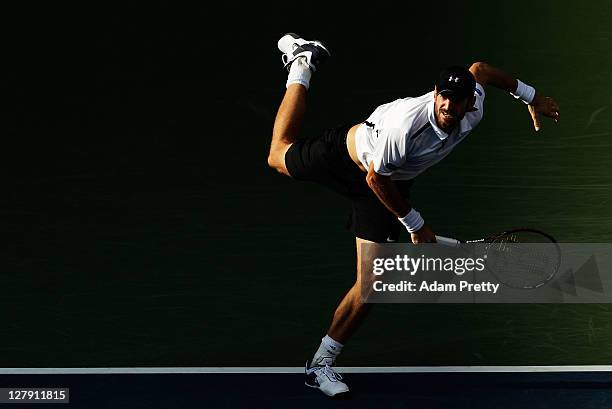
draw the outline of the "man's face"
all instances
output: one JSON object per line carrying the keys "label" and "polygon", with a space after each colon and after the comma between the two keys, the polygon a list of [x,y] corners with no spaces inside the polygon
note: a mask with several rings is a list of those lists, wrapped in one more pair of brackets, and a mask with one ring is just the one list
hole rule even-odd
{"label": "man's face", "polygon": [[470,96],[463,99],[449,98],[448,96],[438,93],[436,88],[434,111],[438,127],[447,133],[450,133],[457,124],[462,120],[466,113],[473,108],[474,101],[474,97]]}

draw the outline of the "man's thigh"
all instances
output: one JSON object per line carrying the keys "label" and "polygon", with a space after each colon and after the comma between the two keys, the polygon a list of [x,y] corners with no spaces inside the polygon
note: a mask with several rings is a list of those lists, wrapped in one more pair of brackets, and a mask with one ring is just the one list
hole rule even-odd
{"label": "man's thigh", "polygon": [[[356,196],[351,199],[352,206],[351,213],[349,220],[349,228],[357,238],[379,243],[398,242],[401,231],[405,230],[395,215],[385,207],[383,203],[372,193],[371,195],[364,195]],[[409,196],[409,191],[412,181],[398,182],[401,194],[408,200]]]}
{"label": "man's thigh", "polygon": [[293,179],[300,181],[308,181],[318,183],[344,195],[348,195],[353,184],[360,179],[365,179],[365,175],[350,158],[346,145],[346,137],[350,126],[346,125],[335,128],[325,129],[318,137],[304,139],[294,142],[288,149],[284,157],[286,168]]}

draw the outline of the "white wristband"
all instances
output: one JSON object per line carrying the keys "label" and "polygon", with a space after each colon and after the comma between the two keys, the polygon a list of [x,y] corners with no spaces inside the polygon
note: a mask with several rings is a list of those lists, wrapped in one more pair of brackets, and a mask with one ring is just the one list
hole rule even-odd
{"label": "white wristband", "polygon": [[535,92],[536,92],[534,88],[528,85],[517,79],[517,88],[515,92],[510,94],[516,98],[522,100],[526,104],[530,104],[533,100],[535,96]]}
{"label": "white wristband", "polygon": [[415,232],[421,228],[424,224],[424,221],[419,212],[418,212],[413,208],[406,216],[398,218],[398,219],[406,228],[409,233]]}

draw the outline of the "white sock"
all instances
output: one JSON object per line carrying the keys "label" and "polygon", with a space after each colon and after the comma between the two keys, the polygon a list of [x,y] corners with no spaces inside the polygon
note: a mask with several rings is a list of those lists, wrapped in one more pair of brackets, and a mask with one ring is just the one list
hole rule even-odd
{"label": "white sock", "polygon": [[305,59],[305,57],[301,57],[293,61],[291,65],[286,85],[288,88],[290,84],[298,83],[304,85],[308,90],[312,72]]}
{"label": "white sock", "polygon": [[330,365],[331,366],[335,364],[336,358],[340,353],[344,345],[340,343],[327,335],[321,339],[322,341],[311,362],[311,367],[316,366]]}

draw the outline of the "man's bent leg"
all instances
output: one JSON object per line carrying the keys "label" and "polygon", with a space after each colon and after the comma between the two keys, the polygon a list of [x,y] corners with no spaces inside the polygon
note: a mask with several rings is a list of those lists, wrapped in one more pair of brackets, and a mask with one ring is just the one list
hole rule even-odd
{"label": "man's bent leg", "polygon": [[306,92],[309,88],[312,72],[317,70],[317,66],[329,57],[329,52],[320,42],[304,40],[295,34],[288,33],[279,40],[278,47],[283,54],[283,60],[289,69],[288,78],[286,84],[287,90],[276,117],[273,132],[268,161],[269,166],[281,173],[290,176],[285,161],[285,155],[292,143],[296,142],[302,123],[306,105]]}
{"label": "man's bent leg", "polygon": [[[268,160],[269,166],[275,169],[280,173],[290,176],[285,163],[285,154],[292,144],[297,139],[303,120],[306,108],[306,100],[307,88],[301,84],[295,83],[288,86],[276,116]],[[297,60],[294,64],[299,63]]]}

